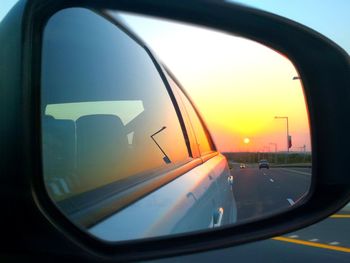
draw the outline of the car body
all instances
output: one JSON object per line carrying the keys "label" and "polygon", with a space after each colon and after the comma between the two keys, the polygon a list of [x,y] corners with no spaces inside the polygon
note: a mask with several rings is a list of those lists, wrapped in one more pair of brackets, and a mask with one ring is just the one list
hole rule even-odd
{"label": "car body", "polygon": [[246,167],[247,166],[243,163],[240,164],[240,169],[245,169]]}
{"label": "car body", "polygon": [[259,168],[260,169],[265,168],[269,169],[269,162],[265,159],[261,159],[263,160],[260,160],[258,164]]}

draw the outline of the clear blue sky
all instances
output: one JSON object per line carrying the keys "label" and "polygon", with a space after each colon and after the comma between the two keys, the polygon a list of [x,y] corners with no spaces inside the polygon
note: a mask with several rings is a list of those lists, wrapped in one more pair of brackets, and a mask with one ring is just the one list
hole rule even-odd
{"label": "clear blue sky", "polygon": [[[233,2],[241,3],[284,16],[308,26],[325,35],[340,45],[350,54],[350,0],[288,0],[290,1],[282,0],[234,0]],[[18,0],[0,0],[0,22],[8,11]]]}
{"label": "clear blue sky", "polygon": [[350,54],[350,0],[288,0],[290,1],[282,0],[235,0],[231,2],[239,3],[257,8],[286,17],[301,23],[325,35],[342,47]]}

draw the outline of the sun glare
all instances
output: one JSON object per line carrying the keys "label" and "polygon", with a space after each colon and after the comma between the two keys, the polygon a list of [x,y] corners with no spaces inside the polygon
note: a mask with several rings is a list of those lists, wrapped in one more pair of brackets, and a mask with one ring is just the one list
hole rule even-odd
{"label": "sun glare", "polygon": [[244,138],[243,142],[246,144],[248,144],[250,141],[250,139],[248,138]]}

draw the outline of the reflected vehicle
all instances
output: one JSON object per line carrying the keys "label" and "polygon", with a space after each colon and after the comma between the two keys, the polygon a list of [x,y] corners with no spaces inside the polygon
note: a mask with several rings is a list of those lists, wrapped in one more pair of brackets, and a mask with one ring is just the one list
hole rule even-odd
{"label": "reflected vehicle", "polygon": [[240,164],[240,169],[242,169],[246,168],[246,165],[243,163]]}
{"label": "reflected vehicle", "polygon": [[259,161],[259,169],[265,168],[269,169],[269,162],[265,159],[263,159]]}

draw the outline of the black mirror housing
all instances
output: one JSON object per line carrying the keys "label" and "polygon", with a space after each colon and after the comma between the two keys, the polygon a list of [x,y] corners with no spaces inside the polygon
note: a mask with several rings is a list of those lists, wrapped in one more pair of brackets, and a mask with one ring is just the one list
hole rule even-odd
{"label": "black mirror housing", "polygon": [[[1,97],[2,108],[0,118],[4,132],[1,138],[3,147],[1,166],[4,172],[1,177],[4,183],[0,195],[6,201],[4,211],[11,211],[2,217],[2,224],[16,229],[16,234],[6,232],[5,237],[8,241],[4,248],[7,253],[28,253],[40,255],[52,251],[53,255],[98,261],[102,259],[119,260],[135,260],[155,258],[190,253],[236,245],[275,236],[307,226],[323,219],[340,209],[350,200],[350,180],[346,167],[350,142],[347,138],[350,127],[350,120],[347,113],[350,97],[350,62],[349,55],[335,44],[318,33],[295,22],[269,13],[238,5],[217,1],[164,1],[160,0],[110,1],[106,0],[100,1],[87,0],[86,1],[20,1],[0,25],[1,52],[5,56],[0,59],[9,63],[0,74],[1,87],[6,95]],[[312,183],[311,190],[302,204],[287,212],[264,219],[230,227],[224,227],[210,231],[165,237],[115,243],[101,241],[78,228],[62,215],[48,197],[41,174],[40,99],[40,78],[41,44],[43,28],[50,16],[61,9],[75,6],[96,9],[113,9],[164,18],[203,26],[248,38],[263,44],[283,54],[292,61],[300,74],[308,107],[313,149],[312,162]],[[170,162],[169,156],[164,156],[164,163]],[[23,219],[29,220],[24,224]]]}

